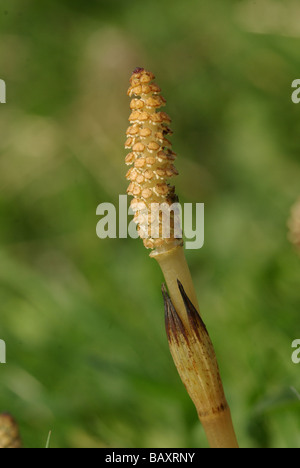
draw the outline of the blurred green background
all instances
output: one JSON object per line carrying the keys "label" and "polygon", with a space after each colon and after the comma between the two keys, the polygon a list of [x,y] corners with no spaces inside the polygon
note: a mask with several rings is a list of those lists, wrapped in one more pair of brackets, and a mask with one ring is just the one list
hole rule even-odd
{"label": "blurred green background", "polygon": [[49,430],[52,430],[51,447],[208,447],[194,408],[177,374],[170,355],[164,329],[163,306],[160,289],[163,278],[156,262],[150,259],[140,240],[99,239],[96,235],[96,206],[103,202],[118,203],[118,195],[127,193],[124,141],[129,116],[128,79],[136,65],[153,71],[167,101],[166,110],[173,119],[173,146],[178,155],[176,190],[182,202],[205,202],[205,246],[200,250],[187,252],[203,316],[215,346],[239,441],[242,447],[300,447],[300,367],[291,362],[291,342],[300,337],[300,260],[287,239],[287,223],[291,206],[300,194],[300,107],[291,102],[292,81],[300,77],[300,6],[298,1],[253,0],[166,0],[162,1],[80,0],[2,0],[0,8],[0,78],[7,82],[7,104],[0,104],[0,243],[0,338],[7,342],[7,365],[1,365],[0,411],[10,411],[19,421],[25,447],[45,447]]}

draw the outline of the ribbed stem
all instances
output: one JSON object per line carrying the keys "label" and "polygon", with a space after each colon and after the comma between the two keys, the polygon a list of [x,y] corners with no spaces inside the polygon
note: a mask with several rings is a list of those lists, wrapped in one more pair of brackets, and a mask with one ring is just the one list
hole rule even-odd
{"label": "ribbed stem", "polygon": [[196,408],[200,420],[204,428],[211,448],[239,448],[233,427],[229,408],[225,396],[214,349],[205,325],[200,316],[196,295],[188,266],[185,257],[183,247],[177,247],[161,254],[156,251],[150,255],[158,261],[161,267],[167,283],[170,295],[163,288],[163,293],[165,305],[165,315],[166,329],[171,353],[178,372]]}
{"label": "ribbed stem", "polygon": [[199,417],[204,428],[209,444],[211,448],[239,448],[238,444],[234,430],[230,410],[228,406],[224,411],[214,415],[204,418]]}

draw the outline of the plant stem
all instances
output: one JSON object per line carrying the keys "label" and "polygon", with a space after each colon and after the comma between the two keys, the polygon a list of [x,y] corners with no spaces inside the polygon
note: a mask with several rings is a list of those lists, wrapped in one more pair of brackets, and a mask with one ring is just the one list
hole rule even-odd
{"label": "plant stem", "polygon": [[233,427],[230,411],[225,396],[214,349],[205,325],[199,314],[199,308],[190,272],[185,257],[183,247],[177,247],[164,252],[155,251],[150,255],[158,261],[166,280],[170,295],[163,289],[165,308],[166,329],[171,353],[178,372],[196,408],[200,420],[204,428],[209,444],[211,448],[239,448]]}
{"label": "plant stem", "polygon": [[150,257],[154,258],[159,264],[163,273],[169,292],[173,304],[181,320],[185,326],[189,323],[188,322],[185,306],[182,297],[178,288],[178,279],[183,286],[186,293],[197,310],[200,313],[198,302],[189,267],[187,263],[183,246],[178,246],[162,252],[157,249],[151,252]]}
{"label": "plant stem", "polygon": [[[225,397],[214,350],[205,326],[200,316],[198,301],[184,251],[182,238],[177,238],[181,220],[173,205],[178,202],[174,186],[169,185],[169,179],[178,173],[173,163],[176,156],[167,137],[173,133],[168,124],[172,121],[166,112],[158,111],[167,102],[161,95],[161,90],[153,81],[155,75],[138,66],[131,75],[128,95],[132,98],[130,103],[131,113],[129,117],[130,125],[126,132],[127,138],[124,146],[130,150],[125,159],[126,164],[131,166],[125,177],[130,181],[127,192],[134,197],[131,203],[131,207],[134,213],[134,220],[138,225],[138,232],[146,248],[156,249],[149,255],[158,261],[164,275],[170,295],[164,290],[166,328],[171,353],[180,376],[197,410],[200,419],[203,423],[211,447],[237,447],[229,410]],[[165,215],[169,215],[167,235],[164,229]],[[159,209],[164,206],[164,215]]]}
{"label": "plant stem", "polygon": [[230,411],[229,406],[222,412],[215,415],[211,415],[208,417],[199,417],[204,428],[209,444],[211,448],[239,448],[238,444],[234,430]]}

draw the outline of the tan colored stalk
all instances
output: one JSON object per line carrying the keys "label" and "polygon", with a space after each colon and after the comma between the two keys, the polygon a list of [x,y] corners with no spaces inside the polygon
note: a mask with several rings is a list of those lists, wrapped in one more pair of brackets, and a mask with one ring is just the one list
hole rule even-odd
{"label": "tan colored stalk", "polygon": [[188,323],[186,312],[182,297],[179,290],[177,281],[179,280],[191,301],[199,312],[199,307],[197,298],[189,267],[186,260],[183,246],[177,246],[163,252],[159,252],[155,249],[149,256],[156,259],[160,266],[164,276],[172,302],[180,318],[186,326]]}
{"label": "tan colored stalk", "polygon": [[[178,213],[173,208],[178,199],[175,194],[175,188],[168,183],[168,179],[178,174],[174,166],[175,155],[171,143],[166,137],[173,133],[169,127],[171,119],[165,112],[156,111],[167,102],[160,94],[160,89],[153,81],[155,75],[138,67],[131,76],[128,94],[132,99],[130,105],[132,112],[129,118],[131,124],[127,131],[127,139],[125,145],[130,151],[125,160],[126,164],[132,165],[126,175],[130,182],[128,193],[134,197],[131,203],[140,236],[143,240],[145,247],[154,249],[149,256],[156,259],[160,266],[165,278],[170,296],[164,290],[166,328],[171,353],[180,376],[195,406],[206,433],[210,446],[214,448],[238,447],[232,424],[229,408],[225,398],[216,358],[212,344],[200,315],[198,301],[189,269],[185,257]],[[169,219],[169,232],[164,230],[164,215],[157,207],[164,203]]]}
{"label": "tan colored stalk", "polygon": [[188,325],[184,325],[164,287],[163,292],[165,307],[165,324],[171,353],[179,374],[197,410],[199,418],[205,430],[211,448],[237,448],[238,446],[232,423],[230,411],[224,393],[216,357],[212,343],[204,323],[185,291],[182,284],[178,280],[178,286],[186,311]]}

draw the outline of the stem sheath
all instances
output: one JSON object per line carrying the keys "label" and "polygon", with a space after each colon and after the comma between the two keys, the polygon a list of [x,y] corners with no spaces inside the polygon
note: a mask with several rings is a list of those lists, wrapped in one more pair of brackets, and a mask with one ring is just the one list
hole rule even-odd
{"label": "stem sheath", "polygon": [[182,322],[186,326],[188,322],[185,306],[182,297],[178,288],[178,279],[183,286],[186,293],[200,315],[199,306],[194,286],[189,268],[186,259],[183,246],[178,246],[169,250],[162,252],[156,250],[151,253],[150,257],[155,258],[159,264],[163,273],[169,292],[171,300]]}
{"label": "stem sheath", "polygon": [[196,408],[200,420],[204,428],[209,444],[211,448],[239,448],[233,427],[231,416],[224,392],[214,348],[204,323],[199,314],[199,308],[191,276],[185,257],[183,247],[180,246],[164,252],[155,251],[150,255],[157,260],[162,270],[166,280],[170,296],[163,287],[163,294],[165,305],[165,311],[166,329],[171,353],[178,372]]}

